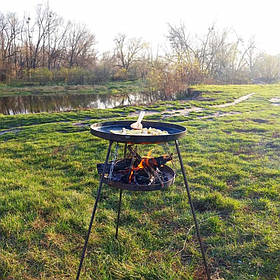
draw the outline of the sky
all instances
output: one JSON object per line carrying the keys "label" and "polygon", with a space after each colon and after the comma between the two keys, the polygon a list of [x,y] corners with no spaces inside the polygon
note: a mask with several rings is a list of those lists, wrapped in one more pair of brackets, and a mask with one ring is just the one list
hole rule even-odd
{"label": "sky", "polygon": [[[97,42],[97,48],[101,52],[112,50],[114,37],[120,33],[124,33],[129,37],[140,38],[149,43],[153,49],[162,48],[167,43],[166,36],[168,32],[168,24],[177,25],[183,23],[191,34],[196,34],[200,37],[207,32],[208,27],[214,23],[219,30],[226,28],[233,28],[239,36],[246,40],[254,38],[258,49],[273,55],[280,54],[280,0],[168,0],[78,0],[74,1],[68,0],[48,0],[50,8],[65,19],[84,24],[95,34]],[[3,13],[9,12],[15,12],[20,16],[34,12],[36,5],[48,2],[39,0],[1,0],[0,11]]]}

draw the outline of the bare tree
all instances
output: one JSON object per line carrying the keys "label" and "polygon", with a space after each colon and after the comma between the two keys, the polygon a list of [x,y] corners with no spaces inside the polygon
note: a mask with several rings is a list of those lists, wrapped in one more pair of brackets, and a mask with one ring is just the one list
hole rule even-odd
{"label": "bare tree", "polygon": [[53,17],[51,23],[48,27],[47,42],[47,66],[50,71],[52,68],[56,69],[56,68],[61,66],[63,60],[65,55],[64,54],[66,50],[66,44],[67,46],[66,39],[67,33],[69,29],[69,23],[65,26],[62,18],[53,13],[50,13],[49,17]]}
{"label": "bare tree", "polygon": [[184,24],[182,24],[178,26],[173,26],[169,23],[169,33],[167,37],[170,43],[172,48],[176,55],[178,60],[180,61],[184,61],[188,63],[193,63],[194,59],[198,59],[198,54],[197,50],[193,47],[193,42],[190,38],[190,34],[187,35],[186,32]]}
{"label": "bare tree", "polygon": [[14,13],[9,13],[5,16],[0,13],[0,64],[2,75],[1,73],[2,79],[6,79],[7,74],[9,78],[12,73],[17,71],[17,62],[16,58],[19,51],[18,47],[18,43],[20,32],[20,24]]}
{"label": "bare tree", "polygon": [[[169,25],[169,31],[168,38],[174,54],[173,59],[179,65],[181,65],[182,76],[188,77],[193,76],[193,82],[201,82],[206,77],[226,82],[233,82],[240,79],[248,69],[250,62],[247,60],[255,47],[254,41],[252,40],[247,44],[232,30],[224,30],[220,32],[217,31],[214,24],[209,27],[205,36],[193,38],[189,35],[186,35],[186,30],[185,26],[181,24],[180,26],[175,26]],[[236,39],[232,40],[235,36]],[[192,79],[188,79],[190,82]]]}
{"label": "bare tree", "polygon": [[115,55],[117,59],[117,66],[126,70],[128,72],[133,63],[135,63],[139,58],[140,53],[145,49],[146,45],[142,40],[141,38],[130,38],[130,39],[124,34],[120,34],[114,39],[115,45]]}
{"label": "bare tree", "polygon": [[96,65],[93,70],[94,76],[95,81],[100,83],[101,82],[107,81],[112,79],[114,75],[115,71],[116,59],[114,55],[110,52],[104,52],[100,57],[97,64]]}
{"label": "bare tree", "polygon": [[31,61],[31,65],[33,69],[39,66],[43,67],[47,65],[48,55],[50,52],[51,45],[50,39],[52,35],[58,27],[61,20],[55,13],[51,11],[48,4],[44,6],[41,4],[37,6],[36,13],[36,17],[34,23],[30,29],[30,18],[27,23],[28,25],[27,32],[28,30],[28,37],[30,51]]}
{"label": "bare tree", "polygon": [[83,25],[69,23],[69,30],[67,36],[67,55],[68,59],[67,59],[69,67],[78,66],[84,67],[90,64],[94,64],[96,59],[96,55],[94,47],[96,42],[95,41],[95,36]]}
{"label": "bare tree", "polygon": [[254,77],[257,83],[258,82],[269,83],[273,83],[279,81],[280,79],[280,55],[271,55],[264,53],[262,53],[257,56],[256,61],[254,67]]}

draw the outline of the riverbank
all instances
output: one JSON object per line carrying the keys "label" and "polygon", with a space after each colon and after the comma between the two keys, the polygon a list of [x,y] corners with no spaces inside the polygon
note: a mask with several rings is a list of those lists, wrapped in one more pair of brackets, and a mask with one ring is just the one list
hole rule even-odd
{"label": "riverbank", "polygon": [[97,85],[46,85],[42,86],[38,85],[22,86],[9,86],[1,84],[0,87],[0,97],[4,96],[8,96],[45,95],[73,94],[117,94],[136,93],[143,92],[147,91],[147,88],[143,82],[138,80],[139,81],[108,82],[103,84]]}
{"label": "riverbank", "polygon": [[[101,121],[136,119],[139,111],[144,110],[151,112],[145,119],[160,120],[181,124],[187,128],[186,136],[179,140],[195,207],[211,270],[214,279],[240,280],[275,279],[280,275],[280,221],[280,106],[276,105],[280,97],[280,85],[256,86],[237,86],[195,86],[195,90],[201,92],[197,99],[160,102],[147,106],[139,106],[102,110],[81,110],[72,112],[31,114],[11,116],[0,116],[0,234],[0,279],[73,279],[77,270],[80,256],[95,199],[99,179],[96,169],[96,164],[103,161],[108,143],[91,135],[88,126]],[[105,186],[96,216],[82,273],[83,279],[170,279],[174,280],[189,279],[203,279],[203,267],[186,193],[183,187],[183,179],[179,171],[179,163],[175,157],[173,167],[177,173],[175,183],[166,192],[124,193],[119,232],[119,240],[115,241],[114,237],[118,192]],[[176,151],[171,142],[167,147],[163,145],[152,146],[148,145],[139,146],[139,153],[145,155],[152,147],[154,156]],[[186,111],[194,106],[203,110]]]}

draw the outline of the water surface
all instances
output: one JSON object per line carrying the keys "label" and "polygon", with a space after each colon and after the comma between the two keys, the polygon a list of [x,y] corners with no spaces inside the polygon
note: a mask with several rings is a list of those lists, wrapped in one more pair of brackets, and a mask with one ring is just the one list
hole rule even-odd
{"label": "water surface", "polygon": [[48,112],[61,112],[79,109],[85,109],[98,108],[102,109],[128,105],[149,104],[162,99],[162,95],[158,92],[151,93],[134,93],[123,95],[118,95],[78,94],[38,95],[0,97],[0,113],[7,115]]}

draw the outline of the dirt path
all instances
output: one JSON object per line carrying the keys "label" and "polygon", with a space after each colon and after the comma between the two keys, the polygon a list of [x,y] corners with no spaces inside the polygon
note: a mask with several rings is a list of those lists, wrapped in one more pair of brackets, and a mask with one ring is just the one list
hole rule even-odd
{"label": "dirt path", "polygon": [[[196,107],[192,107],[190,108],[180,109],[174,110],[156,111],[151,110],[145,111],[145,116],[153,115],[156,114],[160,113],[163,115],[168,116],[173,115],[171,116],[178,115],[186,115],[191,112],[198,112],[203,111],[203,108]],[[130,112],[132,113],[128,114],[128,117],[137,117],[139,114],[139,112]]]}
{"label": "dirt path", "polygon": [[223,108],[236,105],[237,104],[248,99],[249,98],[253,95],[257,93],[251,93],[249,94],[236,99],[234,102],[228,103],[217,105],[212,106],[210,107],[217,108]]}
{"label": "dirt path", "polygon": [[280,97],[274,97],[276,98],[272,98],[269,100],[272,104],[272,105],[276,106],[280,106]]}
{"label": "dirt path", "polygon": [[207,115],[208,116],[197,117],[200,119],[210,119],[220,117],[226,116],[230,116],[238,114],[240,114],[240,112],[230,112],[226,113],[216,112],[215,114]]}
{"label": "dirt path", "polygon": [[15,133],[21,130],[19,129],[21,128],[11,128],[9,129],[8,129],[0,131],[0,136],[6,133],[13,132],[11,133]]}
{"label": "dirt path", "polygon": [[[154,111],[145,111],[145,115],[147,116],[152,115],[159,113],[163,114],[163,119],[166,117],[179,115],[183,116],[187,116],[190,112],[201,112],[205,110],[205,109],[198,107],[193,107],[189,108],[173,110],[168,110],[160,112]],[[223,108],[233,106],[248,99],[256,93],[251,93],[249,94],[241,97],[232,102],[223,104],[210,106],[210,108]],[[227,113],[221,113],[217,112],[217,113],[208,116],[200,117],[202,119],[217,117],[225,116],[230,115],[237,114],[237,112]],[[128,117],[135,117],[139,115],[139,112],[133,112],[128,115]]]}

